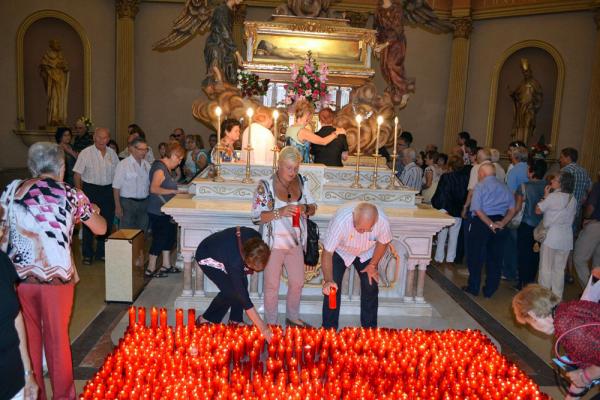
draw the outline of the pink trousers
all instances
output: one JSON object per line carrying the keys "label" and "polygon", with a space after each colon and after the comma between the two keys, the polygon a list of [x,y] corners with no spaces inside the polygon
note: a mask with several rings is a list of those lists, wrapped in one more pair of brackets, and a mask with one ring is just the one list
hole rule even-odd
{"label": "pink trousers", "polygon": [[48,285],[23,283],[17,286],[17,291],[22,310],[27,333],[28,347],[36,382],[40,390],[39,400],[47,400],[42,369],[42,349],[45,349],[46,358],[53,392],[52,398],[58,400],[75,399],[76,397],[73,375],[72,360],[68,328],[73,303],[74,289],[74,284],[56,285]]}

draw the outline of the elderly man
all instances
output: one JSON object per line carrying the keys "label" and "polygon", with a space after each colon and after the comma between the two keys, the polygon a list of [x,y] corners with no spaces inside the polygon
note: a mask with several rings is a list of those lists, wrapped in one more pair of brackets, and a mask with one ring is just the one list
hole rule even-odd
{"label": "elderly man", "polygon": [[80,119],[75,122],[73,129],[74,138],[73,145],[73,150],[78,153],[89,146],[93,144],[93,139],[92,135],[88,132],[87,127],[82,119]]}
{"label": "elderly man", "polygon": [[415,164],[416,158],[416,151],[412,148],[405,148],[401,153],[401,163],[403,166],[402,172],[399,177],[400,182],[405,186],[411,189],[416,190],[420,192],[421,190],[423,179],[423,169]]}
{"label": "elderly man", "polygon": [[467,264],[469,272],[468,286],[463,287],[463,290],[475,296],[479,295],[483,265],[487,267],[485,285],[483,289],[484,296],[488,298],[492,296],[499,286],[501,271],[502,252],[507,232],[504,228],[514,215],[515,211],[515,200],[513,195],[505,184],[496,178],[493,164],[487,163],[480,166],[478,170],[479,183],[475,186],[470,207],[471,218],[468,227],[469,246],[467,254]]}
{"label": "elderly man", "polygon": [[86,194],[92,203],[96,204],[100,207],[101,215],[107,220],[107,234],[97,237],[95,253],[93,248],[94,242],[94,236],[90,229],[84,225],[83,229],[82,252],[84,264],[90,265],[94,256],[99,261],[104,261],[104,244],[106,238],[110,235],[114,216],[115,207],[112,188],[112,184],[116,167],[119,161],[116,152],[107,146],[110,139],[110,134],[108,128],[96,128],[94,136],[94,144],[82,150],[73,169],[75,186]]}
{"label": "elderly man", "polygon": [[[340,289],[346,268],[353,264],[355,268],[359,273],[361,289],[361,327],[377,327],[378,295],[378,273],[377,266],[392,239],[390,224],[385,214],[374,205],[365,202],[340,207],[329,223],[327,234],[323,246],[322,260],[324,301],[323,306],[323,328],[338,328],[341,293]],[[328,296],[333,287],[336,291],[336,309],[329,309]]]}
{"label": "elderly man", "polygon": [[139,229],[146,232],[148,221],[147,209],[149,190],[149,173],[151,165],[145,158],[149,150],[147,143],[140,136],[129,142],[128,149],[129,156],[119,162],[116,168],[113,183],[112,183],[115,206],[115,214],[120,220],[120,228],[129,229]]}

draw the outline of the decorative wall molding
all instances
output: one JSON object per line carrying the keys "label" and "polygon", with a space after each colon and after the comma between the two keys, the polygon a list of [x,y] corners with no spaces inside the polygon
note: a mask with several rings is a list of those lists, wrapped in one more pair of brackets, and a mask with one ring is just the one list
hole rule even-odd
{"label": "decorative wall molding", "polygon": [[527,40],[516,43],[504,51],[494,68],[492,76],[488,112],[486,140],[486,146],[491,146],[493,141],[493,135],[498,89],[498,84],[502,67],[508,58],[517,51],[529,47],[536,47],[544,50],[552,56],[555,62],[557,70],[557,76],[551,133],[551,139],[550,143],[551,147],[551,158],[555,156],[557,149],[562,98],[563,94],[565,74],[565,66],[563,58],[556,48],[550,44],[546,42],[538,40]]}
{"label": "decorative wall molding", "polygon": [[118,18],[126,18],[135,19],[136,16],[139,10],[139,6],[140,0],[116,0],[115,5]]}
{"label": "decorative wall molding", "polygon": [[463,17],[452,20],[454,26],[454,30],[453,34],[454,38],[461,38],[468,39],[472,31],[473,27],[472,19],[469,17]]}
{"label": "decorative wall molding", "polygon": [[91,45],[85,29],[76,19],[65,13],[57,10],[41,10],[33,13],[26,17],[17,29],[16,44],[16,51],[17,101],[17,119],[18,125],[17,130],[22,131],[26,130],[25,123],[24,72],[23,68],[24,58],[24,38],[27,31],[32,24],[41,19],[48,18],[54,18],[59,19],[70,25],[78,33],[83,49],[83,105],[84,115],[91,119]]}

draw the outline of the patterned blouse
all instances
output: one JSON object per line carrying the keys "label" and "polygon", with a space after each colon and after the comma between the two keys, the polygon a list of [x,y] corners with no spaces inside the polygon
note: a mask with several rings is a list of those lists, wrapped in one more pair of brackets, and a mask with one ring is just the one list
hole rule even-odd
{"label": "patterned blouse", "polygon": [[74,274],[74,265],[71,252],[72,232],[75,224],[89,219],[92,215],[92,205],[84,193],[62,182],[49,178],[42,178],[23,181],[15,181],[6,188],[0,199],[0,205],[4,210],[3,221],[7,226],[2,243],[7,245],[7,254],[13,263],[20,278],[30,283],[49,283],[58,284],[70,282]]}

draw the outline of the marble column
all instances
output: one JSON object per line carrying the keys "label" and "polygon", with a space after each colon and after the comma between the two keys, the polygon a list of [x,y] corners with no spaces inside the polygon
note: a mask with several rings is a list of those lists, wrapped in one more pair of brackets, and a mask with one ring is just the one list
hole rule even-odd
{"label": "marble column", "polygon": [[128,125],[134,122],[135,112],[134,71],[134,23],[135,17],[138,11],[139,0],[116,0],[116,11],[117,15],[116,28],[116,87],[115,92],[116,114],[116,140],[121,150],[126,146]]}
{"label": "marble column", "polygon": [[470,17],[464,17],[453,20],[455,28],[453,35],[451,58],[450,71],[444,133],[444,144],[443,148],[445,152],[449,153],[456,143],[457,139],[458,133],[463,130],[463,122],[465,106],[469,57],[469,39],[472,28],[472,21]]}
{"label": "marble column", "polygon": [[594,10],[594,18],[597,30],[595,47],[594,51],[591,55],[594,61],[591,78],[583,140],[581,150],[580,164],[587,169],[591,176],[593,181],[600,170],[600,158],[598,155],[598,149],[600,149],[600,7]]}

